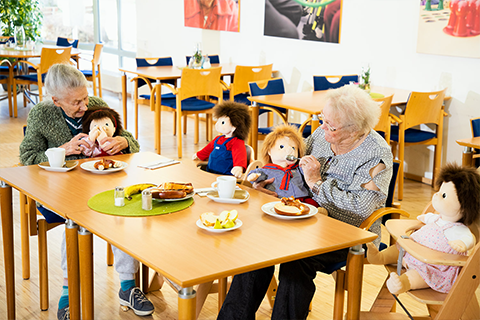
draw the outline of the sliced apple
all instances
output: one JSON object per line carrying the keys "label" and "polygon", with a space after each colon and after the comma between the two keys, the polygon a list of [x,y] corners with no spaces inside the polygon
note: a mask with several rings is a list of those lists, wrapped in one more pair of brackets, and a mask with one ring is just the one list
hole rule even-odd
{"label": "sliced apple", "polygon": [[214,225],[214,229],[222,229],[222,225],[219,219],[216,219],[216,221]]}

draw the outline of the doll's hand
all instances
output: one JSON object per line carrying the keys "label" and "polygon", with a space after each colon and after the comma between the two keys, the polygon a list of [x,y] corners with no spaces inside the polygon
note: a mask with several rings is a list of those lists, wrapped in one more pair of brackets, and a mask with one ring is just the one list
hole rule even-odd
{"label": "doll's hand", "polygon": [[422,222],[425,223],[425,220],[426,214],[422,214],[418,216],[417,219]]}
{"label": "doll's hand", "polygon": [[232,168],[231,172],[236,178],[240,178],[242,176],[243,172],[243,168],[240,166],[236,166]]}
{"label": "doll's hand", "polygon": [[117,137],[109,137],[102,139],[104,140],[99,141],[101,148],[110,155],[114,155],[120,152],[128,147],[128,142],[125,137],[119,136],[115,136]]}
{"label": "doll's hand", "polygon": [[84,133],[80,133],[75,136],[68,142],[58,147],[60,148],[64,148],[65,150],[65,154],[66,156],[73,155],[77,155],[82,154],[82,152],[85,148],[89,147],[88,135]]}
{"label": "doll's hand", "polygon": [[253,188],[264,193],[277,197],[278,197],[278,194],[276,192],[266,189],[265,186],[274,182],[275,178],[271,178],[269,179],[268,179],[258,183],[254,182],[253,184]]}
{"label": "doll's hand", "polygon": [[249,174],[247,177],[247,181],[251,182],[256,181],[261,174],[259,173],[251,173],[253,174]]}
{"label": "doll's hand", "polygon": [[449,241],[448,244],[455,250],[462,253],[467,251],[467,247],[463,241],[459,240],[452,240],[454,241]]}
{"label": "doll's hand", "polygon": [[91,142],[95,142],[97,139],[100,133],[100,132],[98,128],[99,127],[96,127],[90,131],[89,135],[89,139]]}
{"label": "doll's hand", "polygon": [[100,140],[101,141],[108,137],[108,135],[104,127],[100,127],[99,129],[98,127],[98,133],[99,131],[97,138],[97,140],[100,144]]}
{"label": "doll's hand", "polygon": [[197,157],[197,153],[194,153],[192,157],[192,160],[201,160]]}

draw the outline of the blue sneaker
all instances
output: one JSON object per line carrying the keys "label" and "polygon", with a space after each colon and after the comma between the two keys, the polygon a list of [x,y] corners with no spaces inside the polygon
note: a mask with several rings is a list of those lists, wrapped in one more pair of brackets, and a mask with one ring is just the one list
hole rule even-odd
{"label": "blue sneaker", "polygon": [[63,308],[58,310],[57,313],[57,319],[60,320],[70,320],[70,315],[69,306]]}
{"label": "blue sneaker", "polygon": [[129,307],[133,310],[136,315],[143,316],[151,315],[154,311],[154,307],[151,301],[148,300],[143,292],[137,287],[133,287],[125,291],[120,288],[119,295],[119,299],[120,305]]}

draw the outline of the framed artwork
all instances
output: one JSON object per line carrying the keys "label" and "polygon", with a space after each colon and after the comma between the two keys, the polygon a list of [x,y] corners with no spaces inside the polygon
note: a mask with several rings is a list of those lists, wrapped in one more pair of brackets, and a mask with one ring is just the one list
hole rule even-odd
{"label": "framed artwork", "polygon": [[239,22],[240,0],[184,0],[184,26],[189,27],[206,29],[224,31],[239,32]]}
{"label": "framed artwork", "polygon": [[264,36],[271,36],[305,40],[317,41],[335,43],[340,43],[342,8],[342,0],[316,0],[308,2],[304,0],[265,0],[265,9],[264,32]]}
{"label": "framed artwork", "polygon": [[480,20],[475,3],[477,1],[455,0],[446,1],[440,0],[420,0],[419,20],[417,44],[417,52],[420,53],[453,56],[475,58],[480,58]]}

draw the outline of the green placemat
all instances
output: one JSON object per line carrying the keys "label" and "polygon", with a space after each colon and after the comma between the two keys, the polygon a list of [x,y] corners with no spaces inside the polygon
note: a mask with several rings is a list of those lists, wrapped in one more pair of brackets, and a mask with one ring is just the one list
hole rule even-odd
{"label": "green placemat", "polygon": [[386,97],[383,94],[371,92],[370,95],[372,99],[377,99]]}
{"label": "green placemat", "polygon": [[94,196],[88,200],[88,206],[92,209],[99,212],[112,215],[123,216],[136,216],[140,217],[158,215],[170,213],[185,209],[192,205],[194,201],[193,197],[185,200],[166,202],[160,202],[153,199],[152,206],[152,210],[147,211],[142,209],[142,194],[136,194],[132,196],[132,200],[125,199],[125,206],[121,207],[114,206],[114,190],[108,190]]}

